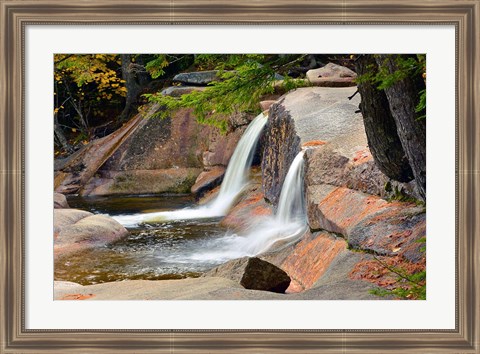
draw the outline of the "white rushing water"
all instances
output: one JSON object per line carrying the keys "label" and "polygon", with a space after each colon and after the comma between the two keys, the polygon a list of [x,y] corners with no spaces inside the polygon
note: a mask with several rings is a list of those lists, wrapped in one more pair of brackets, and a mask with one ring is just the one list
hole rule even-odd
{"label": "white rushing water", "polygon": [[295,158],[290,167],[283,184],[276,214],[270,217],[265,217],[252,226],[251,230],[243,235],[232,234],[212,240],[202,246],[202,250],[182,255],[172,255],[172,261],[181,262],[191,262],[224,261],[245,256],[253,256],[267,251],[274,247],[284,247],[302,236],[307,229],[306,215],[304,197],[304,159],[303,161],[304,151],[301,151]]}
{"label": "white rushing water", "polygon": [[254,155],[256,146],[262,131],[267,121],[267,117],[262,112],[251,122],[236,147],[228,165],[218,196],[212,201],[202,206],[172,211],[114,216],[113,218],[123,225],[132,227],[142,223],[152,223],[175,220],[183,220],[209,218],[220,217],[226,215],[231,206],[248,181],[248,174]]}

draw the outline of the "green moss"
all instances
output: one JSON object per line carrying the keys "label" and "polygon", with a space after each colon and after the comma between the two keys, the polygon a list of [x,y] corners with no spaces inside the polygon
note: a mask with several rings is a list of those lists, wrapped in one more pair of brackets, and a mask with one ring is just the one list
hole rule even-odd
{"label": "green moss", "polygon": [[393,194],[386,200],[390,202],[395,201],[417,204],[415,205],[419,206],[424,206],[426,205],[424,201],[418,199],[406,194],[402,188],[399,189],[398,186],[394,186],[392,190],[392,188],[391,182],[387,182],[385,186],[385,190],[388,191],[387,186]]}

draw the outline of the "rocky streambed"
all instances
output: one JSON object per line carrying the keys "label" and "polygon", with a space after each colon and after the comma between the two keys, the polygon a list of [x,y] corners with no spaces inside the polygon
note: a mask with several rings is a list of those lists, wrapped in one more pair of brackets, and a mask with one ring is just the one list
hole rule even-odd
{"label": "rocky streambed", "polygon": [[[91,282],[63,276],[73,264],[65,256],[76,255],[75,268],[83,268],[82,259],[104,258],[104,251],[132,248],[128,243],[139,236],[134,229],[129,232],[120,224],[110,223],[107,217],[69,209],[57,209],[55,214],[56,232],[55,254],[56,258],[55,299],[62,299],[288,299],[380,299],[370,293],[371,289],[392,287],[398,280],[388,269],[395,267],[417,270],[425,269],[424,239],[426,231],[425,206],[415,201],[418,195],[413,182],[406,184],[391,180],[376,167],[369,150],[361,115],[358,111],[359,96],[351,98],[356,87],[309,87],[295,90],[263,106],[269,106],[269,118],[257,151],[250,185],[246,188],[225,217],[206,224],[194,224],[191,235],[182,234],[181,227],[164,225],[168,229],[177,228],[171,235],[176,248],[188,239],[192,249],[212,249],[211,239],[244,230],[254,230],[260,219],[276,212],[281,189],[290,164],[301,149],[306,149],[304,184],[307,226],[305,232],[293,242],[280,242],[255,257],[270,265],[244,258],[212,262],[194,270],[188,268],[168,274],[153,270],[142,280],[128,276],[113,278],[98,276],[96,262],[91,263]],[[191,188],[201,203],[214,197],[236,143],[252,117],[232,117],[231,128],[226,136],[196,126],[190,114],[184,112],[182,117],[196,139],[180,139],[175,127],[179,121],[147,124],[172,124],[170,134],[165,135],[160,146],[148,139],[142,139],[142,134],[151,134],[151,129],[142,130],[140,122],[116,151],[105,157],[84,186],[76,189],[85,195],[108,195],[138,193],[178,192],[178,186]],[[137,238],[147,246],[138,250],[140,257],[130,263],[135,264],[149,252],[158,260],[163,249],[170,257],[176,253],[174,247],[168,248],[168,236],[160,236],[161,242]],[[58,191],[71,191],[74,173],[64,169],[59,174]],[[165,183],[158,189],[139,177],[142,173],[151,177],[168,176],[171,186]],[[188,151],[188,158],[167,153],[169,144],[183,144],[182,151]],[[269,288],[283,277],[284,272],[291,281],[279,293]],[[269,284],[260,289],[246,283],[251,274]],[[159,201],[156,205],[143,205],[140,209],[146,211],[163,209]],[[74,230],[90,230],[87,236],[74,240]],[[184,200],[166,208],[179,208],[193,202]],[[202,244],[199,232],[208,235],[209,240]],[[120,193],[118,188],[127,174],[129,183],[124,183]],[[194,175],[187,183],[184,178],[195,169]],[[178,171],[178,175],[170,174],[171,169]],[[259,270],[273,269],[262,274]],[[138,197],[145,202],[148,198]]]}

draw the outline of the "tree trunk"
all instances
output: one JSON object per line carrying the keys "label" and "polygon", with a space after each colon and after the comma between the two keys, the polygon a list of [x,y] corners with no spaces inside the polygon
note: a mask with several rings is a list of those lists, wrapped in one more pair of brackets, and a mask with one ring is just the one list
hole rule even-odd
{"label": "tree trunk", "polygon": [[141,88],[136,79],[136,75],[135,71],[130,69],[131,59],[131,54],[120,54],[121,60],[122,77],[125,81],[126,89],[127,89],[125,106],[122,112],[119,117],[119,121],[125,121],[128,119],[130,114],[139,94],[140,94]]}
{"label": "tree trunk", "polygon": [[[371,83],[366,81],[358,84],[358,88],[361,98],[360,109],[362,113],[369,147],[375,162],[379,168],[384,174],[393,179],[402,182],[410,182],[414,177],[413,173],[397,132],[395,121],[390,111],[389,102],[385,93],[383,90],[379,90]],[[358,58],[356,62],[356,69],[357,73],[360,77],[366,74],[376,74],[378,71],[378,67],[374,57],[371,55],[365,55]]]}
{"label": "tree trunk", "polygon": [[72,147],[71,147],[66,138],[61,128],[58,123],[58,121],[57,114],[54,114],[54,133],[60,144],[68,153],[72,153],[73,151]]}
{"label": "tree trunk", "polygon": [[[392,115],[396,123],[397,128],[397,132],[408,159],[414,175],[421,197],[426,201],[426,123],[425,119],[417,119],[417,114],[415,109],[419,101],[420,91],[425,88],[425,83],[420,76],[416,77],[409,76],[401,80],[397,80],[389,87],[385,89]],[[399,69],[397,58],[406,57],[405,55],[377,55],[376,60],[378,65],[387,69],[391,74]]]}

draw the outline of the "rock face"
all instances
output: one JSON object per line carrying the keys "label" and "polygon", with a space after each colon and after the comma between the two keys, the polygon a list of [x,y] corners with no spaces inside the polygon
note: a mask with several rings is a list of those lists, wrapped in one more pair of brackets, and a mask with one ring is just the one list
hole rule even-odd
{"label": "rock face", "polygon": [[264,152],[262,163],[263,185],[266,199],[274,204],[277,203],[283,182],[292,161],[301,148],[308,148],[305,156],[306,166],[305,185],[327,184],[349,188],[384,197],[391,197],[399,193],[415,198],[419,197],[415,182],[401,183],[392,180],[383,174],[376,165],[368,148],[368,144],[361,114],[355,113],[358,107],[359,99],[356,95],[351,101],[347,98],[355,92],[355,88],[331,88],[313,87],[299,89],[288,94],[271,106],[265,135]]}
{"label": "rock face", "polygon": [[207,148],[203,151],[202,158],[203,165],[207,171],[212,167],[217,166],[221,166],[226,167],[234,151],[237,144],[246,128],[246,124],[226,134],[223,134],[216,130],[212,131],[210,135],[210,142]]}
{"label": "rock face", "polygon": [[292,161],[301,148],[302,144],[311,141],[318,141],[327,142],[337,139],[349,140],[353,132],[363,130],[362,116],[354,112],[358,109],[359,100],[356,96],[351,100],[347,99],[355,92],[355,88],[333,88],[311,87],[298,89],[285,95],[276,103],[270,107],[269,118],[266,128],[265,136],[264,153],[262,162],[263,186],[267,200],[275,204],[277,203],[283,182]]}
{"label": "rock face", "polygon": [[306,75],[308,80],[315,86],[332,87],[343,87],[354,86],[356,85],[355,81],[357,74],[351,70],[345,67],[332,63],[328,63],[328,64],[320,68],[307,71]]}
{"label": "rock face", "polygon": [[347,252],[345,240],[334,236],[326,232],[320,232],[315,234],[307,233],[282,262],[281,266],[290,276],[294,280],[301,286],[301,290],[310,289],[322,276],[330,266],[334,259],[340,254]]}
{"label": "rock face", "polygon": [[213,70],[211,71],[204,71],[184,73],[177,74],[173,79],[174,82],[178,82],[189,85],[198,85],[203,86],[213,81],[218,80],[217,75],[219,71]]}
{"label": "rock face", "polygon": [[[112,134],[89,144],[81,151],[73,155],[65,161],[56,161],[55,190],[64,193],[78,193],[84,196],[107,195],[178,193],[189,193],[195,184],[194,192],[201,194],[221,183],[223,174],[220,170],[225,169],[236,146],[252,117],[246,114],[236,114],[228,117],[229,129],[225,135],[216,128],[198,124],[190,109],[181,109],[173,113],[173,117],[164,119],[152,118],[153,114],[158,110],[158,106],[152,105],[144,115],[139,114],[123,127]],[[198,88],[173,88],[165,93],[171,95],[182,94]],[[196,181],[202,171],[206,172]]]}
{"label": "rock face", "polygon": [[54,192],[54,208],[58,209],[65,208],[69,208],[69,206],[66,198],[63,194]]}
{"label": "rock face", "polygon": [[419,262],[424,255],[420,251],[421,245],[418,240],[426,235],[426,216],[424,208],[412,204],[397,202],[389,202],[376,196],[345,188],[326,185],[314,185],[307,188],[307,199],[308,221],[311,229],[320,229],[344,235],[352,248],[370,251],[383,255],[393,256],[400,255],[412,262]]}
{"label": "rock face", "polygon": [[152,118],[146,118],[142,120],[134,133],[120,146],[116,150],[84,188],[82,195],[144,194],[149,193],[188,193],[191,187],[202,170],[202,153],[208,144],[209,128],[201,127],[192,115],[190,110],[183,109],[174,113],[173,117],[164,119]]}
{"label": "rock face", "polygon": [[119,239],[129,233],[123,226],[113,219],[107,216],[101,215],[95,215],[91,213],[74,209],[54,209],[54,253],[55,259],[72,253],[81,251],[90,248],[100,247]]}
{"label": "rock face", "polygon": [[363,139],[362,135],[358,134],[355,140],[352,134],[349,141],[353,145],[350,150],[347,145],[341,145],[341,141],[334,141],[321,148],[308,149],[305,155],[306,168],[305,181],[306,185],[311,185],[326,184],[358,190],[369,194],[376,195],[386,198],[394,197],[396,193],[402,193],[407,196],[413,197],[419,199],[415,183],[402,183],[392,180],[382,173],[374,161],[372,156]]}
{"label": "rock face", "polygon": [[270,263],[255,257],[244,257],[226,263],[208,272],[205,276],[210,277],[220,277],[230,279],[241,284],[245,289],[260,290],[281,293],[285,292],[289,285],[291,280],[287,273]]}

